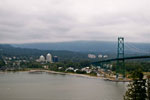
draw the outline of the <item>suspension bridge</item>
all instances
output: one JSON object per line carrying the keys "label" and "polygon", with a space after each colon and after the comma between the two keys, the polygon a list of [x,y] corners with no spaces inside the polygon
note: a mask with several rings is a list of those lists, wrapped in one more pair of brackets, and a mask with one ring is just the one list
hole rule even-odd
{"label": "suspension bridge", "polygon": [[138,48],[130,44],[127,44],[127,47],[132,49],[134,52],[140,53],[143,52],[141,53],[146,53],[146,55],[135,56],[131,56],[125,57],[125,49],[124,38],[122,37],[118,37],[118,42],[117,53],[117,57],[115,58],[107,59],[95,62],[91,63],[94,65],[97,65],[110,62],[115,61],[117,61],[116,66],[116,77],[117,79],[120,72],[120,69],[122,69],[122,73],[124,78],[126,76],[125,73],[126,70],[125,65],[125,60],[139,59],[143,59],[150,58],[150,52],[138,49]]}

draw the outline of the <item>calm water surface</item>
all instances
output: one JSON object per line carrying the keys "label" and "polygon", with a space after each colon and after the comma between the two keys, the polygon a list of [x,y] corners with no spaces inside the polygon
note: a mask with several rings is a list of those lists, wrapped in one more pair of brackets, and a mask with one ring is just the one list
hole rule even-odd
{"label": "calm water surface", "polygon": [[0,73],[0,100],[123,100],[123,96],[125,92],[126,88],[126,83],[120,83],[105,81],[101,79],[88,78],[76,76],[68,75],[53,74],[47,73],[35,74],[31,74],[27,72],[18,72],[14,73],[10,72],[11,73]]}

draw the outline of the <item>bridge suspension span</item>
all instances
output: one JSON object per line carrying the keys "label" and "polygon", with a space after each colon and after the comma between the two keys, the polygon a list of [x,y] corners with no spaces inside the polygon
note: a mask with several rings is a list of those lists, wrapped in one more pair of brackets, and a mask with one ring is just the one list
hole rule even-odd
{"label": "bridge suspension span", "polygon": [[[102,60],[100,61],[94,62],[91,64],[95,65],[99,64],[104,63],[115,61],[117,61],[116,66],[116,77],[117,79],[120,72],[123,76],[124,78],[126,75],[125,60],[140,59],[150,58],[150,53],[143,50],[141,50],[132,45],[131,45],[127,43],[127,45],[125,45],[124,40],[124,38],[122,37],[118,37],[118,42],[117,53],[117,57],[115,58]],[[125,57],[125,47],[127,47],[132,49],[136,52],[142,53],[141,52],[143,53],[141,54],[147,54],[145,55],[135,56],[131,56]]]}

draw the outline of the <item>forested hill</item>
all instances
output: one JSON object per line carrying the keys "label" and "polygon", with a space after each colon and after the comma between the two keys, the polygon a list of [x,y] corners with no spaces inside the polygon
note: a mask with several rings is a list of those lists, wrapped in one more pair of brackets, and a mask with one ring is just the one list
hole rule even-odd
{"label": "forested hill", "polygon": [[33,43],[17,44],[11,44],[16,47],[27,48],[34,48],[42,50],[66,50],[70,51],[83,52],[104,52],[102,53],[110,52],[114,52],[112,53],[116,52],[117,44],[113,42],[109,42],[97,41],[73,41],[69,42],[64,42],[48,43]]}
{"label": "forested hill", "polygon": [[26,48],[12,47],[14,46],[4,44],[0,44],[0,55],[12,57],[14,56],[19,57],[30,57],[37,58],[41,55],[47,56],[45,55],[48,53],[50,53],[54,56],[58,56],[59,58],[59,60],[72,60],[77,61],[83,59],[88,59],[87,57],[87,53],[74,52],[70,51],[62,50],[46,50],[32,49]]}
{"label": "forested hill", "polygon": [[[33,43],[17,44],[11,44],[16,47],[37,49],[44,50],[64,50],[80,52],[89,52],[106,53],[104,54],[109,53],[113,53],[113,54],[117,52],[117,40],[116,42],[100,41],[74,41],[70,42],[65,42],[49,43]],[[141,53],[150,52],[150,43],[133,43],[125,42],[125,53],[128,54],[132,54],[136,53],[137,54]]]}

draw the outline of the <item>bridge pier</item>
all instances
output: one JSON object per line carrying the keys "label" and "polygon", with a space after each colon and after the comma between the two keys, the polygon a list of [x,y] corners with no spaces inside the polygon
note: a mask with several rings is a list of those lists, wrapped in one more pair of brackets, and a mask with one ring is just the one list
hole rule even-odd
{"label": "bridge pier", "polygon": [[117,59],[123,58],[121,59],[123,60],[117,60],[116,71],[116,79],[118,79],[119,75],[119,73],[122,73],[124,78],[125,76],[125,67],[124,54],[124,38],[122,37],[118,37],[118,41],[117,54]]}

